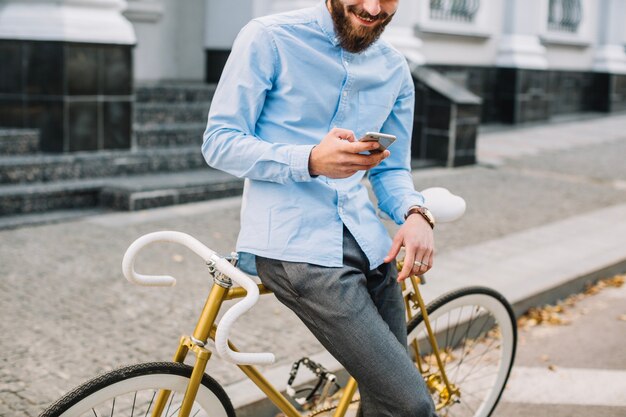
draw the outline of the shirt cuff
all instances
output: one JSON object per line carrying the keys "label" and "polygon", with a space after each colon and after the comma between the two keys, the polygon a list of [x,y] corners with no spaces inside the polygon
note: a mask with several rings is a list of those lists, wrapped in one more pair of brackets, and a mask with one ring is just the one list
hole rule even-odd
{"label": "shirt cuff", "polygon": [[404,198],[400,207],[400,212],[396,214],[399,220],[401,220],[401,225],[405,220],[405,216],[408,211],[410,207],[418,205],[423,207],[425,200],[422,194],[416,191],[415,194],[413,194]]}
{"label": "shirt cuff", "polygon": [[309,158],[312,150],[315,145],[297,145],[292,148],[290,159],[290,175],[295,182],[305,182],[310,181],[314,178],[310,175],[309,168]]}

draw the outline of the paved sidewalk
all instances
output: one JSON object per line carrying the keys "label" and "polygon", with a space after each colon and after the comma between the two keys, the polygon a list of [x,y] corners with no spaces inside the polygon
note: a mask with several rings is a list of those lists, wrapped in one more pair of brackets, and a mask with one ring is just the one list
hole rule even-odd
{"label": "paved sidewalk", "polygon": [[[210,286],[203,263],[188,250],[172,245],[151,246],[137,263],[137,270],[147,273],[165,272],[180,278],[177,288],[138,288],[123,280],[120,270],[121,258],[126,248],[137,236],[157,230],[180,230],[191,234],[223,254],[233,249],[239,225],[240,197],[142,212],[99,215],[65,223],[0,231],[0,352],[0,416],[35,416],[56,397],[97,373],[130,363],[170,359],[180,334],[190,332]],[[480,165],[455,169],[432,169],[414,172],[416,187],[445,186],[468,201],[467,213],[458,223],[439,225],[436,231],[438,254],[425,291],[431,297],[453,286],[483,284],[498,288],[517,303],[519,309],[573,289],[598,271],[622,268],[626,259],[626,128],[626,115],[483,134],[479,142]],[[278,362],[267,370],[276,377],[277,387],[284,387],[290,362],[304,355],[323,355],[321,347],[291,313],[270,296],[264,297],[247,320],[236,325],[234,343],[251,351],[274,351]],[[210,362],[209,371],[232,395],[237,406],[248,403],[255,394],[241,383],[243,374],[235,367],[217,359]]]}

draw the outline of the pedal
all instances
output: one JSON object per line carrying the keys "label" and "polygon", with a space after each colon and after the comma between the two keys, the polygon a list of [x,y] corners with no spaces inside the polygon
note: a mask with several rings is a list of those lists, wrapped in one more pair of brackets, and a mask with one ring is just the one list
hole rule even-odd
{"label": "pedal", "polygon": [[[310,410],[321,404],[328,398],[337,392],[341,388],[336,381],[336,376],[321,365],[311,360],[306,356],[293,363],[289,376],[286,389],[286,393],[305,410]],[[296,389],[293,385],[301,365],[303,365],[311,371],[317,378],[314,384]]]}

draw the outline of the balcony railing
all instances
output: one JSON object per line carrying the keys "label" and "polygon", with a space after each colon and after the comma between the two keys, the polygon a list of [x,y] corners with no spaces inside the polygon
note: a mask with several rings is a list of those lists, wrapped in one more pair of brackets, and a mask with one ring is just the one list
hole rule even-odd
{"label": "balcony railing", "polygon": [[576,33],[582,18],[582,5],[580,0],[550,0],[549,5],[548,29],[552,31],[567,32]]}
{"label": "balcony railing", "polygon": [[480,7],[480,0],[430,0],[430,18],[436,20],[460,22],[473,22],[476,14]]}

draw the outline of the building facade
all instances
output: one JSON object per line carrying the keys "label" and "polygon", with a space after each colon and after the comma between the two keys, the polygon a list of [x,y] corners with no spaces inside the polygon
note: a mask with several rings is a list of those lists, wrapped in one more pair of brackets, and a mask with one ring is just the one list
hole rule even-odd
{"label": "building facade", "polygon": [[[34,127],[42,129],[41,149],[52,152],[130,148],[133,127],[132,112],[135,86],[166,81],[216,83],[239,29],[253,17],[317,4],[313,0],[0,0],[0,127]],[[402,0],[396,16],[384,36],[406,55],[411,62],[433,69],[482,97],[482,123],[517,123],[546,120],[556,115],[586,111],[626,111],[626,0]]]}

